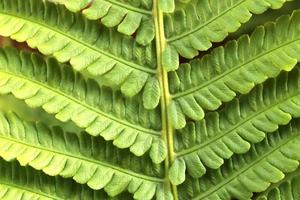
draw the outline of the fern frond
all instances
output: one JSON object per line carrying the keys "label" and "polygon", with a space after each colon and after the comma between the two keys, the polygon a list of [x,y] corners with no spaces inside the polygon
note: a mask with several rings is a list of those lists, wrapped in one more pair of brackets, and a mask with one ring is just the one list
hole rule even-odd
{"label": "fern frond", "polygon": [[[150,79],[155,76],[156,71],[155,50],[152,43],[145,47],[138,45],[132,38],[123,36],[112,29],[108,29],[99,25],[96,21],[89,21],[79,14],[73,14],[61,6],[51,3],[38,0],[28,0],[24,1],[18,0],[0,0],[0,35],[7,37],[8,36],[20,42],[26,41],[30,47],[39,49],[39,51],[46,55],[52,55],[61,62],[69,61],[74,69],[98,78],[102,83],[112,87],[119,87],[124,94],[131,97],[139,93]],[[157,107],[157,101],[151,108]]]}
{"label": "fern frond", "polygon": [[299,173],[300,171],[298,167],[297,171],[294,172],[286,175],[284,179],[277,183],[272,185],[264,192],[260,194],[254,198],[252,199],[259,200],[296,200],[300,198],[300,189],[299,191],[300,185],[300,177]]}
{"label": "fern frond", "polygon": [[85,129],[88,133],[94,136],[100,135],[107,140],[113,140],[114,145],[120,148],[130,148],[131,152],[138,156],[142,155],[150,149],[150,155],[154,162],[158,163],[164,160],[166,154],[162,154],[162,150],[166,148],[164,143],[160,137],[160,132],[161,126],[159,113],[155,110],[145,110],[138,99],[127,99],[121,96],[121,94],[100,86],[92,80],[85,80],[79,73],[73,72],[69,66],[62,66],[57,63],[55,59],[49,59],[45,62],[39,55],[22,52],[9,48],[0,50],[0,94],[6,94],[11,93],[16,97],[24,100],[30,107],[42,107],[46,112],[55,114],[56,118],[63,122],[71,120],[78,126]]}
{"label": "fern frond", "polygon": [[63,4],[72,12],[77,12],[81,11],[87,19],[94,20],[101,19],[101,23],[108,27],[117,27],[118,32],[128,35],[133,35],[136,31],[136,40],[139,44],[146,45],[150,43],[153,40],[155,31],[152,16],[152,0],[135,1],[121,0],[123,1],[117,0],[67,0],[59,2]]}
{"label": "fern frond", "polygon": [[194,120],[201,120],[204,116],[204,110],[216,110],[223,102],[227,102],[233,99],[237,93],[247,94],[255,85],[264,81],[269,77],[274,77],[278,75],[281,70],[290,71],[300,59],[299,53],[300,49],[300,11],[296,11],[290,16],[283,16],[277,19],[276,23],[269,23],[262,27],[258,27],[250,37],[244,35],[236,41],[231,41],[224,47],[215,48],[212,53],[202,59],[197,59],[181,66],[177,71],[169,73],[170,83],[170,88],[173,98],[173,102],[170,108],[170,113],[177,117],[172,119],[175,128],[182,128],[186,125],[185,118],[190,118]]}
{"label": "fern frond", "polygon": [[[84,185],[77,184],[69,179],[65,179],[60,177],[51,177],[44,174],[40,172],[36,171],[29,167],[23,167],[19,166],[17,162],[4,162],[1,158],[0,163],[0,198],[4,200],[18,199],[21,200],[54,200],[52,199],[60,200],[67,199],[78,200],[85,199],[94,200],[101,199],[105,200],[112,199],[102,190],[95,191],[90,189]],[[131,196],[127,194],[123,194],[113,198],[116,200],[128,199]]]}
{"label": "fern frond", "polygon": [[243,155],[237,155],[227,161],[225,165],[218,170],[212,170],[200,179],[194,179],[190,178],[183,184],[179,188],[180,194],[182,195],[180,199],[212,199],[216,200],[223,199],[233,199],[246,200],[250,199],[254,192],[262,192],[272,183],[276,183],[284,178],[284,173],[287,173],[295,171],[299,165],[300,155],[300,133],[299,120],[295,120],[290,124],[280,128],[276,133],[268,134],[267,138],[260,143],[253,145],[248,153]]}
{"label": "fern frond", "polygon": [[151,199],[156,192],[156,188],[162,184],[164,178],[160,178],[163,174],[163,168],[157,165],[152,165],[150,159],[146,157],[138,158],[131,155],[125,151],[114,149],[113,146],[94,137],[91,137],[85,134],[78,135],[63,132],[61,128],[57,127],[51,129],[40,123],[32,123],[26,122],[14,114],[9,114],[5,115],[0,113],[0,122],[1,126],[0,131],[0,156],[7,161],[17,159],[22,166],[29,165],[38,170],[42,170],[47,174],[51,176],[59,175],[66,178],[72,177],[77,182],[81,184],[86,184],[93,189],[98,190],[103,188],[111,196],[115,196],[126,189],[133,194],[135,199]]}
{"label": "fern frond", "polygon": [[[190,200],[201,199],[214,200],[285,199],[300,198],[300,192],[294,192],[293,188],[299,186],[300,160],[300,17],[299,2],[291,0],[0,0],[0,195],[0,199],[87,199]],[[259,26],[249,35],[240,35],[267,21],[264,16],[280,17],[275,21]],[[16,48],[1,48],[5,46],[12,46]]]}
{"label": "fern frond", "polygon": [[192,0],[186,4],[180,4],[174,13],[165,15],[164,19],[165,23],[165,31],[168,45],[170,49],[175,49],[174,53],[178,58],[178,54],[186,58],[192,58],[198,55],[198,51],[205,51],[211,47],[213,42],[221,42],[228,34],[237,30],[241,25],[241,24],[246,22],[251,18],[252,14],[261,14],[269,8],[278,9],[288,0],[228,0],[224,1],[214,0]]}
{"label": "fern frond", "polygon": [[[222,111],[209,113],[202,121],[196,123],[192,122],[188,123],[185,128],[177,132],[175,139],[176,143],[176,156],[177,158],[171,166],[180,164],[183,170],[180,174],[184,174],[186,169],[191,176],[195,178],[199,178],[206,173],[206,167],[217,169],[224,163],[224,159],[228,159],[235,153],[241,154],[247,152],[250,148],[251,144],[260,142],[264,139],[266,134],[277,130],[279,125],[286,125],[291,119],[300,116],[300,87],[299,83],[300,75],[300,69],[298,67],[289,73],[283,73],[276,79],[272,79],[259,86],[253,90],[247,95],[233,101],[228,104]],[[170,176],[176,177],[176,174],[170,173]]]}

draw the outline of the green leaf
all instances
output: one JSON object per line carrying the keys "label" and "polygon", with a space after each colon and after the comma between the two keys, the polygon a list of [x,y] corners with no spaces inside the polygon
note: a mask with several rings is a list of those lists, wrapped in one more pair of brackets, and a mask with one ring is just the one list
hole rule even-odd
{"label": "green leaf", "polygon": [[151,158],[154,163],[161,163],[164,159],[165,161],[165,159],[167,155],[167,148],[165,143],[161,140],[158,140],[154,142],[151,148],[150,152],[150,156]]}
{"label": "green leaf", "polygon": [[179,61],[178,54],[175,49],[168,45],[162,53],[162,64],[166,71],[173,71],[177,69],[179,65]]}
{"label": "green leaf", "polygon": [[217,169],[224,164],[224,160],[229,158],[236,153],[239,154],[246,153],[250,148],[251,144],[260,142],[267,136],[265,135],[278,129],[279,125],[286,125],[294,117],[300,117],[300,87],[299,83],[300,75],[300,70],[297,66],[294,70],[289,73],[283,73],[275,79],[268,80],[264,84],[257,87],[247,95],[243,96],[228,103],[224,109],[218,112],[209,113],[202,121],[196,123],[192,122],[188,123],[185,128],[177,132],[175,139],[176,139],[177,148],[176,151],[177,159],[184,159],[187,166],[187,170],[190,175],[195,178],[201,177],[206,172],[205,168]]}
{"label": "green leaf", "polygon": [[[131,192],[134,194],[138,192],[140,199],[146,194],[150,200],[154,195],[156,188],[163,180],[159,177],[161,172],[155,170],[143,167],[151,165],[150,159],[146,157],[139,159],[121,150],[114,149],[112,145],[108,143],[84,134],[77,135],[73,133],[67,133],[58,127],[50,128],[40,123],[32,123],[26,122],[14,114],[9,114],[5,115],[1,112],[0,123],[9,125],[9,129],[0,129],[0,156],[7,161],[18,160],[22,166],[29,165],[38,170],[42,170],[47,174],[51,176],[59,175],[66,178],[72,177],[77,182],[81,184],[86,184],[94,190],[98,190],[102,188],[107,192],[109,196],[115,196],[127,189],[128,185],[137,182],[141,185],[146,184],[151,184],[151,189],[148,187],[141,187]],[[153,191],[150,196],[149,190]],[[125,164],[122,159],[127,160]],[[55,151],[51,150],[55,148]]]}
{"label": "green leaf", "polygon": [[[17,162],[6,162],[1,159],[0,162],[0,199],[41,199],[45,200],[60,199],[72,199],[76,200],[85,199],[95,200],[99,199],[108,199],[109,197],[105,192],[98,190],[99,191],[94,191],[84,185],[77,184],[69,179],[65,179],[59,176],[55,177],[51,177],[46,175],[41,172],[33,170],[31,167],[23,167],[19,166]],[[133,198],[129,195],[125,193],[124,194],[114,197],[117,200],[128,199]]]}
{"label": "green leaf", "polygon": [[[65,62],[69,61],[74,69],[90,75],[94,78],[100,79],[100,83],[115,88],[121,87],[121,91],[126,95],[130,97],[138,94],[143,88],[148,78],[153,77],[156,73],[156,61],[154,55],[155,50],[152,43],[144,47],[138,44],[130,37],[121,35],[112,29],[108,29],[99,25],[96,21],[90,21],[78,14],[73,14],[67,11],[64,7],[47,2],[43,3],[42,1],[38,0],[18,1],[20,0],[1,0],[0,4],[2,8],[0,11],[0,35],[11,38],[20,42],[27,42],[31,48],[36,48],[45,55],[52,55],[61,62]],[[137,81],[140,84],[131,84]],[[47,22],[43,18],[48,18]],[[47,14],[42,15],[43,11]]]}
{"label": "green leaf", "polygon": [[[209,55],[205,56],[201,59],[196,59],[187,64],[182,64],[178,70],[171,73],[169,83],[172,86],[171,91],[173,99],[176,103],[177,109],[187,110],[184,113],[187,119],[200,120],[205,116],[202,112],[195,112],[200,108],[204,110],[215,110],[221,106],[223,102],[231,101],[235,97],[237,93],[246,94],[257,84],[264,82],[268,77],[275,77],[279,74],[281,70],[289,71],[300,61],[299,52],[300,39],[299,22],[300,12],[298,11],[291,16],[282,16],[274,23],[268,23],[264,27],[260,26],[254,31],[250,37],[244,35],[236,41],[230,41],[223,47],[219,47],[213,50]],[[183,101],[183,106],[179,103]],[[276,42],[273,41],[276,37]]]}
{"label": "green leaf", "polygon": [[[284,0],[59,0],[0,0],[0,46],[11,46],[15,48],[0,48],[0,199],[53,199],[154,200],[204,200],[298,199],[298,182],[300,155],[300,125],[300,64],[300,14],[298,1]],[[279,17],[276,21],[257,26],[271,18]],[[255,29],[251,35],[240,35],[244,31],[251,32]],[[257,16],[250,20],[252,14]]]}
{"label": "green leaf", "polygon": [[285,0],[234,0],[222,1],[214,0],[216,1],[204,0],[199,1],[197,0],[192,0],[183,6],[178,6],[179,8],[173,13],[165,16],[165,31],[168,44],[172,46],[182,56],[190,59],[198,55],[198,51],[205,51],[211,47],[213,42],[221,42],[228,34],[237,30],[241,25],[241,24],[246,22],[251,18],[252,14],[261,14],[269,8],[278,9],[287,1]]}
{"label": "green leaf", "polygon": [[159,0],[159,7],[162,11],[166,13],[170,13],[174,12],[175,8],[175,3],[174,1],[176,0]]}
{"label": "green leaf", "polygon": [[169,106],[168,111],[170,118],[171,119],[169,119],[171,123],[174,128],[179,129],[185,127],[186,123],[184,114],[181,108],[179,107],[177,102],[171,102],[171,104]]}
{"label": "green leaf", "polygon": [[178,185],[184,182],[185,180],[185,173],[186,167],[185,163],[183,159],[176,159],[172,164],[169,171],[169,178],[172,184],[177,185]]}
{"label": "green leaf", "polygon": [[161,95],[160,87],[159,85],[159,81],[155,78],[149,78],[145,86],[145,88],[143,92],[143,104],[146,109],[152,109],[156,108],[159,103]]}
{"label": "green leaf", "polygon": [[[143,45],[147,45],[153,40],[154,36],[154,28],[151,24],[149,28],[142,24],[151,20],[152,16],[152,11],[151,13],[152,5],[152,0],[147,0],[141,1],[138,5],[136,2],[126,1],[97,0],[67,0],[60,3],[64,4],[71,12],[77,12],[81,11],[85,17],[91,20],[95,20],[100,19],[103,24],[108,27],[113,27],[117,26],[117,30],[121,33],[127,35],[131,35],[137,32],[137,42]],[[151,26],[151,31],[145,31],[145,29],[149,29]],[[148,33],[145,35],[143,34]]]}
{"label": "green leaf", "polygon": [[[211,170],[204,176],[200,179],[194,179],[190,178],[183,184],[178,187],[181,200],[182,199],[221,199],[222,197],[226,197],[226,199],[239,199],[243,200],[250,199],[254,192],[261,192],[268,188],[271,183],[276,183],[284,178],[284,173],[289,173],[295,171],[299,165],[300,155],[299,146],[300,142],[299,131],[299,119],[292,122],[294,123],[281,127],[278,131],[268,135],[267,138],[260,143],[253,145],[247,154],[237,155],[227,161],[224,166],[217,170]],[[185,188],[193,188],[193,190],[188,190]]]}
{"label": "green leaf", "polygon": [[156,199],[163,200],[172,200],[174,199],[172,193],[168,192],[169,191],[165,189],[167,188],[163,185],[162,187],[158,188],[157,192]]}
{"label": "green leaf", "polygon": [[288,174],[287,175],[283,180],[276,184],[271,185],[268,190],[258,195],[255,199],[260,200],[269,200],[276,199],[280,200],[287,199],[299,199],[300,197],[300,193],[298,189],[300,187],[300,183],[299,168],[298,170],[292,173]]}
{"label": "green leaf", "polygon": [[[91,135],[95,136],[99,135],[108,140],[114,140],[113,144],[120,148],[129,148],[136,155],[140,156],[146,152],[151,148],[153,141],[160,140],[160,125],[152,117],[160,118],[153,110],[149,111],[144,109],[142,103],[136,99],[126,99],[119,93],[100,86],[92,80],[87,80],[81,75],[71,70],[69,66],[60,65],[53,59],[49,59],[45,61],[40,57],[34,54],[21,52],[11,49],[5,49],[0,51],[0,77],[2,81],[0,87],[0,94],[6,94],[11,93],[16,97],[24,100],[30,107],[41,107],[47,112],[55,115],[56,118],[63,122],[71,120],[79,127],[83,128]],[[137,147],[143,144],[144,142],[144,147]],[[127,116],[126,120],[121,118]],[[25,65],[26,70],[22,69]],[[137,112],[137,116],[133,117]],[[7,60],[8,57],[12,59]]]}

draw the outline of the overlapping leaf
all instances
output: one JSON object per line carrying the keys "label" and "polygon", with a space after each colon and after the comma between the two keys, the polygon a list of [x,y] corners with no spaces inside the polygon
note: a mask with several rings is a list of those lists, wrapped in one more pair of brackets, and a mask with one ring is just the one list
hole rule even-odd
{"label": "overlapping leaf", "polygon": [[[53,177],[48,176],[40,172],[36,171],[29,167],[22,167],[15,161],[10,163],[6,162],[1,159],[0,162],[0,198],[9,200],[10,199],[35,200],[41,199],[45,200],[49,200],[58,199],[56,200],[71,199],[78,200],[85,199],[96,200],[100,198],[104,200],[110,199],[107,194],[103,191],[99,190],[98,191],[92,190],[87,187],[83,185],[77,184],[69,179],[65,179],[57,176]],[[113,199],[119,200],[131,198],[129,194],[121,194]]]}
{"label": "overlapping leaf", "polygon": [[299,119],[288,125],[281,127],[278,131],[268,135],[267,138],[260,143],[253,145],[248,153],[243,155],[236,155],[231,159],[227,161],[225,165],[218,170],[210,170],[205,176],[200,179],[196,179],[188,178],[186,182],[179,187],[180,199],[203,199],[207,200],[232,199],[236,199],[243,200],[250,199],[254,192],[261,192],[268,188],[271,183],[276,183],[284,178],[284,173],[288,173],[296,170],[299,166],[300,154],[300,132]]}
{"label": "overlapping leaf", "polygon": [[163,173],[163,168],[158,165],[152,164],[150,159],[146,157],[138,158],[128,154],[128,152],[116,149],[111,144],[99,140],[99,138],[91,137],[86,134],[77,135],[70,133],[65,133],[60,127],[49,128],[43,124],[39,123],[29,123],[25,122],[14,114],[9,114],[5,115],[1,112],[0,119],[0,156],[9,161],[16,159],[23,165],[29,165],[38,170],[42,170],[47,174],[53,176],[59,175],[66,178],[72,177],[77,182],[81,184],[86,184],[94,190],[104,189],[110,196],[115,196],[127,189],[129,192],[133,193],[135,199],[150,199],[156,194],[156,188],[162,184],[163,180],[161,177]]}
{"label": "overlapping leaf", "polygon": [[299,192],[300,184],[300,180],[299,169],[293,173],[289,174],[278,184],[270,186],[267,191],[266,191],[254,198],[254,199],[259,200],[296,200],[300,198],[300,190]]}
{"label": "overlapping leaf", "polygon": [[[175,12],[165,16],[165,29],[168,45],[167,49],[174,49],[177,51],[173,51],[173,56],[178,58],[178,54],[186,58],[192,58],[197,55],[199,50],[204,51],[208,49],[212,46],[212,42],[221,42],[228,34],[237,30],[241,25],[241,24],[246,22],[251,18],[252,14],[261,14],[269,8],[278,9],[288,0],[228,0],[224,1],[214,0],[192,0],[185,4],[179,4]],[[167,63],[167,68],[173,70],[177,68],[178,66],[169,67]]]}
{"label": "overlapping leaf", "polygon": [[224,46],[214,49],[212,53],[201,59],[197,59],[182,65],[177,71],[169,73],[170,81],[170,88],[173,98],[173,102],[169,109],[172,117],[172,123],[175,128],[182,128],[186,125],[185,118],[190,118],[194,120],[201,120],[204,116],[204,110],[216,110],[223,102],[227,102],[233,99],[237,93],[247,94],[255,85],[264,81],[269,77],[276,77],[281,70],[290,71],[300,59],[300,12],[298,11],[289,16],[280,17],[275,23],[269,23],[264,26],[258,27],[250,37],[244,35],[236,41],[231,41]]}
{"label": "overlapping leaf", "polygon": [[[294,70],[289,73],[283,73],[276,79],[269,80],[256,88],[247,95],[233,101],[228,104],[222,111],[209,113],[202,121],[196,123],[192,122],[188,123],[187,126],[176,134],[177,158],[173,165],[181,164],[183,170],[180,174],[184,174],[186,169],[192,177],[198,178],[206,173],[206,168],[218,169],[224,163],[224,159],[228,159],[235,153],[241,154],[247,152],[250,148],[251,144],[260,142],[264,139],[265,135],[278,129],[278,125],[286,125],[291,119],[300,116],[300,86],[299,82],[300,76],[300,70],[297,66]],[[177,176],[175,174],[170,173],[170,176]]]}
{"label": "overlapping leaf", "polygon": [[66,0],[59,2],[63,4],[72,12],[77,12],[81,11],[86,18],[92,20],[96,20],[100,19],[102,24],[109,28],[117,26],[117,30],[121,33],[127,35],[131,35],[136,33],[136,41],[143,45],[147,45],[153,40],[155,31],[152,16],[152,0],[133,1],[123,0]]}
{"label": "overlapping leaf", "polygon": [[[20,42],[26,41],[30,47],[39,49],[39,51],[46,55],[52,55],[62,62],[70,61],[71,65],[75,70],[82,71],[97,79],[103,84],[113,87],[120,88],[123,93],[130,97],[139,93],[147,83],[156,74],[155,50],[152,43],[145,47],[140,46],[130,37],[123,36],[112,29],[108,29],[102,26],[96,21],[89,21],[79,14],[73,14],[65,9],[64,7],[47,2],[44,3],[39,0],[0,0],[0,35],[4,36],[8,36]],[[158,101],[151,105],[151,108],[157,107]],[[160,93],[155,93],[152,95],[160,95]]]}
{"label": "overlapping leaf", "polygon": [[126,99],[119,93],[100,86],[92,80],[87,80],[81,75],[75,72],[67,65],[63,66],[59,65],[55,60],[51,58],[46,61],[39,56],[34,54],[26,53],[11,49],[1,49],[0,54],[0,93],[5,94],[12,93],[16,97],[20,99],[24,99],[27,104],[32,107],[42,107],[46,112],[55,114],[56,118],[63,122],[71,120],[80,127],[85,129],[88,133],[94,136],[100,135],[107,140],[113,140],[114,145],[120,148],[129,148],[136,156],[141,156],[150,149],[150,154],[153,161],[157,163],[162,162],[166,156],[161,154],[161,150],[165,148],[159,132],[161,126],[159,113],[155,110],[151,111],[145,110],[141,104],[139,99]]}

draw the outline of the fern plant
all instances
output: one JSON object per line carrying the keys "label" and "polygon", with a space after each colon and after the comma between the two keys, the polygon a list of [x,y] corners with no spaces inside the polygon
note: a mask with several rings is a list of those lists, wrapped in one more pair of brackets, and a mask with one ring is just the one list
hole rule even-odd
{"label": "fern plant", "polygon": [[[300,52],[300,11],[295,9],[275,20],[256,27],[250,35],[240,34],[238,28],[247,27],[252,15],[256,17],[268,10],[282,8],[289,0],[65,0],[0,0],[0,35],[30,47],[30,52],[6,46],[0,50],[0,199],[139,199],[176,200],[205,199],[209,200],[240,199],[299,199],[300,123],[300,91]],[[299,7],[299,1],[295,0],[294,6]]]}

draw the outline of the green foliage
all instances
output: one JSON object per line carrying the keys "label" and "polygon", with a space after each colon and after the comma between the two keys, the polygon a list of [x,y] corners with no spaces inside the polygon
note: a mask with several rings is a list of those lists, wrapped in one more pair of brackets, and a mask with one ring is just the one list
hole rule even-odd
{"label": "green foliage", "polygon": [[[30,200],[37,199],[43,199],[47,200],[56,199],[72,199],[76,200],[85,199],[111,199],[104,191],[98,190],[90,190],[87,186],[83,185],[77,184],[69,179],[65,179],[61,177],[57,176],[53,177],[45,175],[40,171],[36,171],[29,167],[22,167],[15,161],[9,163],[5,162],[1,158],[0,165],[0,174],[1,178],[0,185],[0,199],[26,199]],[[112,199],[126,199],[131,197],[125,193]]]}
{"label": "green foliage", "polygon": [[73,68],[77,71],[81,71],[88,76],[96,77],[104,84],[113,87],[120,88],[125,95],[130,97],[135,95],[141,91],[143,87],[150,78],[155,75],[156,60],[154,55],[155,51],[153,44],[151,43],[146,46],[139,45],[130,37],[119,34],[113,29],[108,29],[102,26],[96,21],[92,21],[88,20],[79,14],[75,14],[66,11],[64,7],[49,3],[41,4],[41,0],[25,1],[1,1],[2,12],[0,14],[0,34],[3,36],[9,36],[13,39],[22,42],[26,41],[30,47],[37,48],[42,53],[46,55],[53,55],[59,62],[70,62]]}
{"label": "green foliage", "polygon": [[176,142],[178,147],[177,154],[178,159],[184,158],[186,163],[188,172],[192,177],[199,178],[206,172],[206,167],[213,169],[217,169],[224,164],[224,159],[230,158],[234,153],[241,154],[249,151],[251,144],[260,142],[266,137],[266,133],[271,133],[277,130],[279,125],[286,125],[294,117],[300,117],[300,86],[298,82],[300,78],[300,72],[297,67],[290,74],[283,73],[275,79],[270,79],[263,84],[258,86],[248,94],[241,97],[230,102],[224,109],[219,112],[211,112],[202,120],[198,122],[191,122],[177,134]]}
{"label": "green foliage", "polygon": [[[143,155],[147,150],[156,151],[155,147],[151,148],[155,144],[159,144],[160,148],[164,148],[163,143],[159,136],[160,122],[160,117],[157,112],[145,110],[138,100],[121,98],[121,94],[105,87],[101,87],[91,79],[85,80],[81,74],[75,72],[69,67],[59,65],[56,60],[49,58],[46,62],[38,55],[21,52],[20,53],[13,49],[5,49],[1,51],[1,70],[0,75],[1,79],[0,92],[2,94],[12,93],[17,99],[23,99],[31,107],[41,107],[48,113],[54,114],[57,119],[63,122],[71,120],[79,127],[86,129],[87,133],[94,136],[100,135],[107,140],[114,140],[113,144],[120,148],[129,148],[135,154],[139,156]],[[152,156],[153,161],[159,163],[163,159]],[[137,113],[138,117],[131,117]],[[152,153],[149,155],[155,155],[158,153]],[[26,65],[26,69],[22,68]]]}
{"label": "green foliage", "polygon": [[299,189],[300,185],[299,168],[298,170],[294,172],[287,175],[283,180],[278,183],[271,185],[269,189],[255,197],[255,199],[260,200],[270,200],[277,199],[275,200],[292,199],[299,199],[300,197]]}
{"label": "green foliage", "polygon": [[151,42],[154,38],[155,34],[154,35],[155,30],[152,21],[152,1],[150,0],[133,1],[123,0],[119,1],[113,0],[61,0],[60,3],[65,5],[68,10],[75,12],[82,11],[82,13],[87,19],[94,20],[101,19],[102,24],[108,27],[116,27],[119,32],[127,35],[131,35],[136,32],[136,41],[141,44],[145,45]]}
{"label": "green foliage", "polygon": [[[284,178],[284,173],[295,171],[299,165],[300,156],[299,147],[300,142],[299,131],[299,120],[295,120],[294,122],[286,126],[281,127],[278,131],[268,135],[267,138],[260,143],[253,145],[247,154],[236,155],[230,159],[219,169],[209,171],[201,180],[189,180],[189,177],[186,182],[179,187],[179,191],[181,191],[182,199],[190,199],[189,196],[194,199],[220,199],[225,198],[229,199],[233,198],[238,199],[247,199],[251,198],[253,192],[262,192],[272,183],[277,182]],[[192,190],[186,190],[186,188],[190,188]]]}
{"label": "green foliage", "polygon": [[[15,41],[10,44],[28,45],[29,52],[11,47],[0,48],[0,199],[98,199],[179,200],[202,199],[208,200],[253,199],[299,199],[300,125],[300,39],[300,10],[295,10],[296,0],[293,4],[285,0],[70,0],[0,0],[0,35]],[[255,21],[248,22],[252,16],[260,21],[271,9],[278,9],[271,16],[277,20],[260,25]],[[254,23],[255,29],[250,35],[240,35],[243,30],[252,30]],[[276,14],[283,12],[290,14],[286,15]]]}

